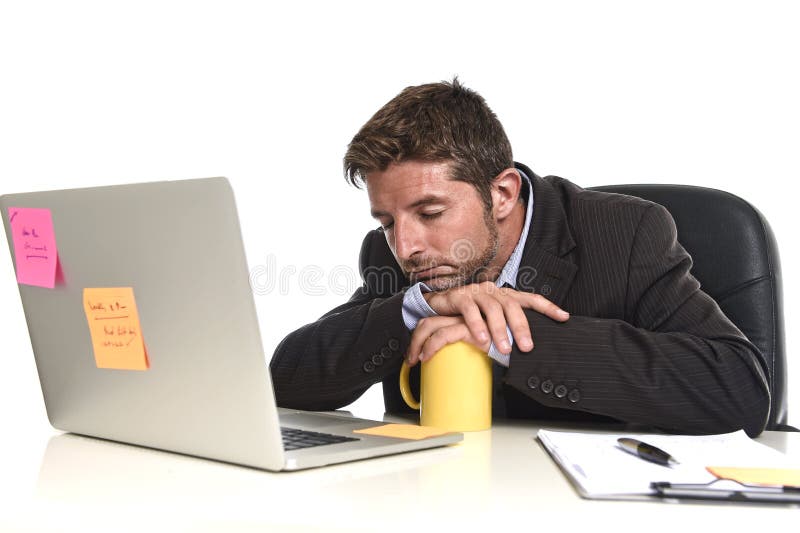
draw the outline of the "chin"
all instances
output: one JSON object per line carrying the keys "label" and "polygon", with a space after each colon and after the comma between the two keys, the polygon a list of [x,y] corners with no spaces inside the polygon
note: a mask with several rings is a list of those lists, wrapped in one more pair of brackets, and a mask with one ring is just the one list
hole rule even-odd
{"label": "chin", "polygon": [[424,283],[434,291],[442,291],[467,284],[467,280],[461,276],[454,275],[452,276],[441,276],[433,278],[418,280]]}

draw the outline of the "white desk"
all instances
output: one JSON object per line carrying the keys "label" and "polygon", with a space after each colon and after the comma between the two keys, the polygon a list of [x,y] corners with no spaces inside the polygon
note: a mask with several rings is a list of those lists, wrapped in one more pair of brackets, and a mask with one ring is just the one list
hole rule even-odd
{"label": "white desk", "polygon": [[[699,523],[724,525],[725,530],[750,530],[758,524],[798,521],[798,507],[718,504],[590,501],[581,499],[535,438],[538,426],[530,422],[503,422],[486,432],[466,434],[465,442],[456,446],[358,462],[302,472],[277,474],[68,434],[43,431],[40,440],[6,438],[2,482],[7,493],[3,496],[0,530],[137,531],[260,531],[267,523],[272,531],[321,531],[399,530],[416,523],[410,531],[426,531],[442,525],[441,531],[464,530],[501,531],[500,524],[517,531],[602,531],[633,517],[646,519],[649,525],[636,531],[652,531]],[[800,434],[765,433],[759,440],[788,453],[800,463]]]}

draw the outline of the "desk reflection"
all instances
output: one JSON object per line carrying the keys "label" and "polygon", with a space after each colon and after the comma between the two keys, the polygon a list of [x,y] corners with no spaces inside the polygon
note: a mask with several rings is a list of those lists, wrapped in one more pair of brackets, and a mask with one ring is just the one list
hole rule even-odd
{"label": "desk reflection", "polygon": [[274,518],[282,516],[293,520],[300,516],[312,521],[309,505],[317,515],[357,508],[365,503],[365,495],[369,495],[369,516],[375,517],[396,515],[398,500],[419,504],[416,515],[421,508],[479,509],[490,491],[492,431],[465,434],[465,440],[457,445],[353,462],[292,473],[275,473],[188,456],[72,434],[60,434],[50,438],[42,461],[35,492],[35,499],[44,504],[65,504],[106,509],[173,512],[183,510],[195,512],[199,509],[214,514],[218,511],[236,509],[236,513]]}
{"label": "desk reflection", "polygon": [[[706,519],[726,523],[763,525],[765,519],[773,520],[780,507],[710,503],[671,505],[660,502],[619,502],[581,499],[535,438],[539,426],[523,421],[502,421],[488,431],[465,434],[464,442],[454,446],[366,460],[292,473],[276,473],[70,434],[56,435],[49,440],[39,471],[32,502],[22,493],[15,519],[27,531],[40,524],[42,530],[64,530],[64,526],[74,526],[74,531],[121,531],[120,522],[131,531],[149,530],[141,525],[153,523],[172,531],[261,531],[266,524],[279,531],[387,531],[476,529],[501,530],[499,523],[528,525],[533,515],[537,524],[549,530],[569,520],[574,529],[595,529],[598,524],[617,524],[621,513],[652,521],[654,516],[665,525],[682,524],[686,529]],[[800,433],[765,433],[756,440],[789,453],[795,462],[800,452]],[[560,429],[552,423],[548,429]]]}

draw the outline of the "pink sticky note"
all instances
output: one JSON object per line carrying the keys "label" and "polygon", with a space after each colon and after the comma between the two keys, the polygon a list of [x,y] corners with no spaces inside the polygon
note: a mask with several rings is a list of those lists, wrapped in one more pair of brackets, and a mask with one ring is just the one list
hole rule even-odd
{"label": "pink sticky note", "polygon": [[17,276],[18,283],[49,288],[54,288],[55,284],[58,256],[52,218],[50,210],[45,208],[22,208],[10,207],[9,212],[9,218],[14,246]]}

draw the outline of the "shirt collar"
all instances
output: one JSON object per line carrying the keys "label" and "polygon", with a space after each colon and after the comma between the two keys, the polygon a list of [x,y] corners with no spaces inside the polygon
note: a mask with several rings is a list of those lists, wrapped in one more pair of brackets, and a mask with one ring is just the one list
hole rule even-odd
{"label": "shirt collar", "polygon": [[499,287],[505,285],[516,289],[516,282],[525,243],[529,232],[534,206],[533,188],[530,178],[522,171],[517,169],[527,187],[528,192],[525,221],[520,238],[516,246],[501,272],[495,283]]}

